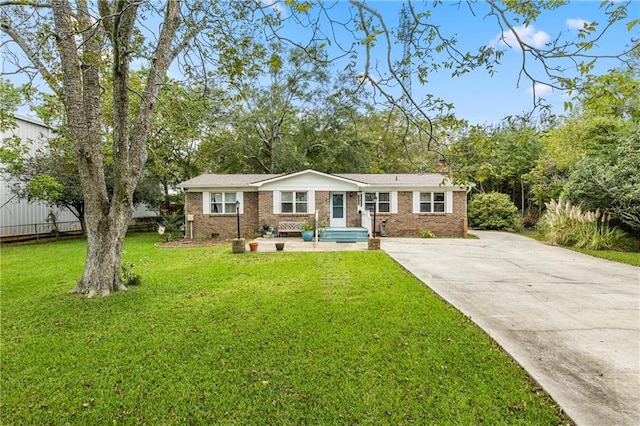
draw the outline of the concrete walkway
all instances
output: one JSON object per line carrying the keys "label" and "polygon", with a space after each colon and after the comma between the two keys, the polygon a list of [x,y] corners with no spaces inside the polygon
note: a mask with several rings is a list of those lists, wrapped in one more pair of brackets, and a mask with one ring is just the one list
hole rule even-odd
{"label": "concrete walkway", "polygon": [[260,237],[253,240],[247,240],[247,246],[246,250],[249,251],[248,245],[250,241],[258,242],[258,252],[277,252],[275,243],[285,243],[283,251],[299,252],[302,251],[354,251],[367,250],[368,242],[353,242],[347,243],[303,241],[301,237],[297,237],[277,238],[278,237],[268,238]]}
{"label": "concrete walkway", "polygon": [[548,246],[527,238],[505,233],[472,231],[480,239],[382,239],[382,249],[446,300],[467,315],[490,335],[540,383],[578,425],[640,425],[640,268],[598,259],[561,248]]}

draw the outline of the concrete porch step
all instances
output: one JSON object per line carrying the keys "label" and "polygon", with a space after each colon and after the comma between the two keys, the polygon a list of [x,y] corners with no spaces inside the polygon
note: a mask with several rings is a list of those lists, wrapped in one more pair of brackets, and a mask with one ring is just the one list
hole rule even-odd
{"label": "concrete porch step", "polygon": [[324,242],[364,242],[368,241],[368,233],[366,228],[344,228],[330,227],[325,229],[325,233],[319,237],[319,241]]}

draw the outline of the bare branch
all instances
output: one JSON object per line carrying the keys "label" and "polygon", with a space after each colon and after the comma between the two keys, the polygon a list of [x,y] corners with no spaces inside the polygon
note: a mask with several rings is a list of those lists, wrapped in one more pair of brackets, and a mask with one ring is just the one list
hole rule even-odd
{"label": "bare branch", "polygon": [[38,52],[36,52],[20,33],[12,26],[8,17],[3,13],[0,17],[0,29],[8,35],[18,46],[22,50],[45,80],[51,89],[57,96],[62,97],[63,93],[62,89],[57,82],[55,77],[41,60]]}

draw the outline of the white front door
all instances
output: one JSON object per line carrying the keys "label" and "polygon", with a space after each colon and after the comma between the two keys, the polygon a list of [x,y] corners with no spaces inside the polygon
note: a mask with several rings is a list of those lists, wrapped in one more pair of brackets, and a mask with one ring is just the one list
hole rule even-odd
{"label": "white front door", "polygon": [[330,209],[331,213],[330,218],[330,227],[346,227],[346,192],[330,192]]}

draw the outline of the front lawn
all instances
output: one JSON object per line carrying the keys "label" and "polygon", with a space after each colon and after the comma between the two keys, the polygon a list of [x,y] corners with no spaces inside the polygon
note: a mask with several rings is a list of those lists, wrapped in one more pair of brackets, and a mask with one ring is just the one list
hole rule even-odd
{"label": "front lawn", "polygon": [[483,332],[381,252],[294,253],[290,252],[231,254],[230,246],[174,249],[154,247],[157,235],[137,235],[127,238],[124,257],[144,279],[142,285],[106,298],[87,299],[67,294],[82,273],[85,242],[75,241],[1,248],[2,393],[0,423],[5,424],[383,424],[568,424],[559,407]]}

